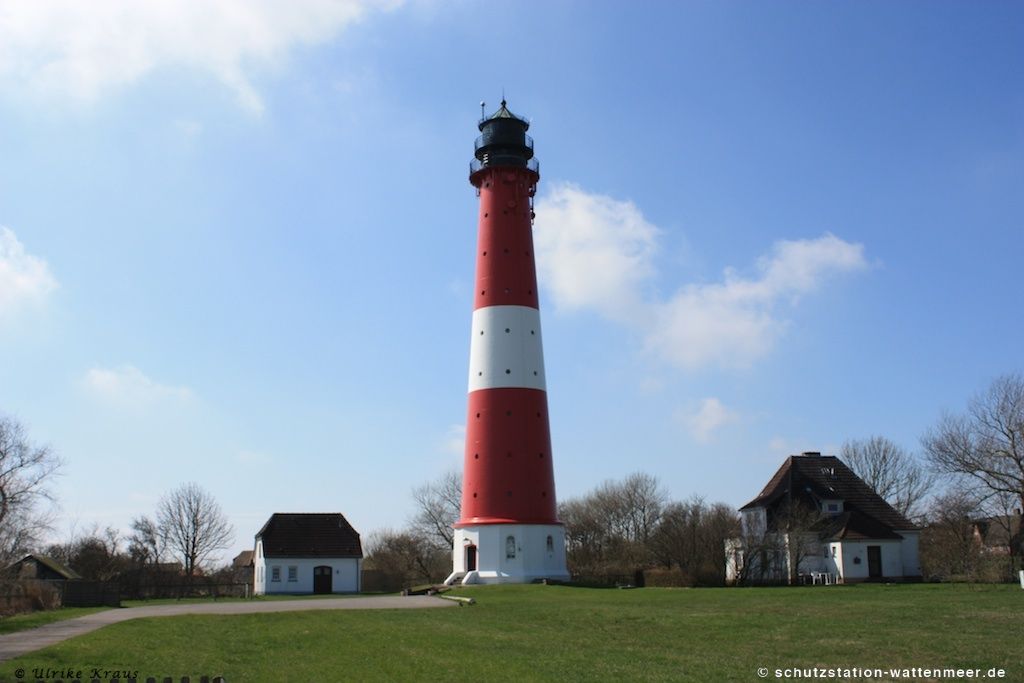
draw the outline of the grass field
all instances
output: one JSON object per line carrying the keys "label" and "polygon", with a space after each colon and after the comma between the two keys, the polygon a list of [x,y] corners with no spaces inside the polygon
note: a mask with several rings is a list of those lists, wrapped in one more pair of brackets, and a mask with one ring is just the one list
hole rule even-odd
{"label": "grass field", "polygon": [[344,611],[144,619],[119,624],[0,665],[0,680],[12,680],[15,669],[78,667],[138,671],[141,676],[225,675],[228,681],[456,680],[608,680],[757,681],[757,668],[816,667],[954,667],[1007,670],[1007,681],[1024,681],[1024,591],[1014,586],[916,585],[864,585],[808,588],[600,590],[549,586],[498,586],[460,589],[457,593],[476,597],[477,605],[438,610]]}

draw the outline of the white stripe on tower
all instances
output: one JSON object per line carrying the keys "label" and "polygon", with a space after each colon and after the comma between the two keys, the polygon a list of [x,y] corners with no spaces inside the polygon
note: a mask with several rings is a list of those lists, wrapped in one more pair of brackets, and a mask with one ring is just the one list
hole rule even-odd
{"label": "white stripe on tower", "polygon": [[546,391],[539,309],[525,306],[499,305],[477,309],[473,312],[468,391],[501,388],[525,388]]}

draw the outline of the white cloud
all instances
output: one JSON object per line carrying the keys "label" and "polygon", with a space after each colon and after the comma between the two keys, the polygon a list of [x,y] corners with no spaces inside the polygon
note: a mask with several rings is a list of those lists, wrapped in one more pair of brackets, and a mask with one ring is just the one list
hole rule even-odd
{"label": "white cloud", "polygon": [[464,454],[465,444],[466,428],[464,424],[450,425],[441,444],[440,450],[447,455],[455,456],[461,459]]}
{"label": "white cloud", "polygon": [[587,193],[574,184],[561,183],[555,185],[538,203],[537,229],[535,235],[538,266],[546,289],[559,307],[570,309],[592,308],[613,319],[629,316],[639,300],[643,283],[654,275],[652,260],[656,245],[657,229],[645,220],[639,209],[631,202],[619,201],[603,195]]}
{"label": "white cloud", "polygon": [[255,70],[277,67],[294,46],[324,43],[374,9],[391,9],[402,0],[186,0],[7,0],[0,8],[0,81],[19,88],[91,102],[108,90],[129,85],[161,67],[182,67],[206,72],[231,89],[244,107],[257,114],[264,105],[250,78]]}
{"label": "white cloud", "polygon": [[863,245],[850,243],[828,233],[815,239],[776,242],[768,254],[757,260],[754,276],[744,277],[731,268],[725,270],[721,282],[686,284],[666,299],[656,297],[649,286],[656,274],[652,261],[657,254],[657,228],[646,221],[635,204],[585,192],[574,185],[561,184],[538,201],[536,231],[537,259],[544,286],[558,307],[566,309],[593,309],[611,320],[639,330],[649,351],[679,368],[694,369],[710,365],[742,367],[768,354],[788,324],[778,311],[784,303],[793,306],[804,296],[818,290],[829,276],[867,268]]}
{"label": "white cloud", "polygon": [[160,401],[187,401],[193,398],[193,392],[186,387],[163,385],[151,379],[136,367],[128,365],[112,369],[100,368],[92,368],[85,375],[82,383],[90,394],[105,401],[136,407],[140,407]]}
{"label": "white cloud", "polygon": [[57,287],[57,282],[45,261],[26,252],[13,231],[0,225],[0,316],[12,312],[24,304],[31,302],[38,302]]}
{"label": "white cloud", "polygon": [[704,443],[710,441],[716,431],[729,424],[737,421],[739,417],[737,413],[729,409],[717,398],[711,397],[701,400],[698,410],[689,412],[681,411],[677,413],[677,417],[689,431],[695,440]]}
{"label": "white cloud", "polygon": [[272,462],[272,457],[263,452],[246,450],[241,450],[235,454],[235,460],[239,463],[246,465],[266,465]]}

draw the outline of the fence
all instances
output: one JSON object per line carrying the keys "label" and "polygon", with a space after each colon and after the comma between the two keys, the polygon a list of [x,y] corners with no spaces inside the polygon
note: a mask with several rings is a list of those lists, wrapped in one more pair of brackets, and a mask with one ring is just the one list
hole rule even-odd
{"label": "fence", "polygon": [[97,581],[75,580],[63,582],[62,598],[61,602],[64,607],[85,607],[102,606],[119,607],[121,598],[120,587],[112,583]]}
{"label": "fence", "polygon": [[208,583],[200,580],[196,580],[190,583],[183,583],[133,586],[127,591],[122,590],[122,599],[138,599],[142,600],[155,599],[211,598],[215,599],[226,598],[247,598],[252,597],[252,586],[247,583]]}

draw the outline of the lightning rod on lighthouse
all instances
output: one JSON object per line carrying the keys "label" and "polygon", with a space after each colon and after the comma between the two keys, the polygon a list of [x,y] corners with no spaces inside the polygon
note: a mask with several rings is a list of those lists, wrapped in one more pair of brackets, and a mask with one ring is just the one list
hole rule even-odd
{"label": "lightning rod on lighthouse", "polygon": [[481,118],[469,179],[480,197],[468,386],[468,399],[461,510],[454,534],[453,571],[445,583],[522,583],[544,578],[564,580],[569,578],[566,566],[564,526],[557,519],[555,490],[532,231],[534,195],[540,175],[527,120],[513,114],[503,99],[497,112]]}

